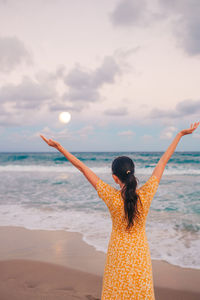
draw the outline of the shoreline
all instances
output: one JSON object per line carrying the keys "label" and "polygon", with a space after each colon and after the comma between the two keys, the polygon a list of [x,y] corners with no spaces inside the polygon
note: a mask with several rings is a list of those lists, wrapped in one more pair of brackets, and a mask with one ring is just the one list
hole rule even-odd
{"label": "shoreline", "polygon": [[[88,244],[82,239],[82,234],[75,232],[60,230],[31,230],[23,227],[7,226],[0,226],[0,239],[1,243],[0,252],[0,268],[5,272],[1,272],[0,285],[0,299],[19,299],[25,300],[23,293],[32,300],[31,293],[46,293],[45,299],[52,299],[50,292],[55,294],[56,299],[74,299],[72,295],[77,295],[78,299],[100,299],[102,280],[106,256],[106,254],[101,251],[96,250],[95,247]],[[153,275],[156,300],[163,300],[167,299],[174,300],[180,299],[184,300],[189,299],[200,299],[200,270],[196,269],[179,267],[164,261],[152,260]],[[70,285],[72,289],[60,289],[61,282],[64,285]],[[21,296],[14,298],[10,296],[11,290]],[[54,293],[51,289],[53,280],[55,287]],[[27,285],[27,273],[30,278]],[[82,284],[77,284],[77,277]],[[40,274],[44,275],[40,279]],[[37,281],[37,285],[33,283]]]}

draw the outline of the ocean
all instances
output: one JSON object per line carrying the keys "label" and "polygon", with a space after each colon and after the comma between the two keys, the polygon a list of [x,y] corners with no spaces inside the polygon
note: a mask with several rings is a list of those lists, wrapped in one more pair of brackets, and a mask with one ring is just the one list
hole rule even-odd
{"label": "ocean", "polygon": [[[73,167],[59,152],[52,151],[47,153],[0,153],[0,226],[22,226],[29,229],[64,230],[82,233],[84,241],[93,246],[100,251],[106,252],[112,227],[109,211],[105,204],[98,196],[95,190],[78,170]],[[152,259],[164,260],[172,264],[184,267],[200,269],[200,152],[175,152],[165,170],[159,186],[151,205],[146,224],[146,231]],[[117,188],[119,188],[114,182],[111,175],[111,164],[113,159],[121,154],[131,157],[135,163],[135,173],[141,186],[150,176],[162,153],[156,152],[73,152],[76,156],[94,171],[101,179]]]}

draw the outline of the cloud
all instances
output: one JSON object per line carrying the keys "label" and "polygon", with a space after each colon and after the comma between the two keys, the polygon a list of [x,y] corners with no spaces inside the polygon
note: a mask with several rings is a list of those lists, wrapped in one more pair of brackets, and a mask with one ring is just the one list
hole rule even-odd
{"label": "cloud", "polygon": [[186,100],[179,102],[176,106],[176,110],[180,112],[180,114],[185,115],[191,115],[200,113],[200,100]]}
{"label": "cloud", "polygon": [[[77,64],[67,73],[65,65],[61,65],[51,72],[44,70],[39,70],[32,78],[28,76],[23,76],[20,83],[8,83],[1,87],[0,88],[0,109],[5,112],[0,119],[0,124],[5,126],[22,124],[28,120],[28,115],[33,112],[34,114],[38,109],[37,122],[41,119],[45,111],[62,111],[66,110],[79,112],[88,107],[89,103],[94,103],[103,100],[101,94],[101,90],[105,85],[112,84],[116,81],[117,76],[119,76],[124,72],[123,65],[128,57],[133,51],[137,51],[137,49],[129,49],[125,51],[124,56],[122,54],[122,50],[114,53],[113,55],[104,57],[100,65],[93,69],[86,69]],[[120,113],[115,111],[106,112],[114,115],[116,113],[124,115],[127,113],[124,108]]]}
{"label": "cloud", "polygon": [[118,26],[129,26],[138,24],[141,25],[141,20],[145,19],[146,11],[146,0],[139,0],[141,1],[133,0],[121,0],[110,15],[110,19],[113,25]]}
{"label": "cloud", "polygon": [[174,133],[174,132],[178,129],[173,126],[170,126],[166,128],[161,132],[160,138],[163,139],[168,139],[172,138],[172,137]]}
{"label": "cloud", "polygon": [[200,100],[183,100],[177,104],[174,110],[168,110],[154,109],[149,113],[148,117],[151,118],[155,119],[158,118],[158,119],[163,118],[167,118],[171,119],[176,118],[180,118],[190,116],[199,116],[200,112]]}
{"label": "cloud", "polygon": [[122,108],[109,109],[105,110],[104,113],[105,115],[114,116],[124,116],[128,114],[127,108],[125,107],[120,107]]}
{"label": "cloud", "polygon": [[14,36],[12,37],[0,37],[0,72],[4,72],[8,73],[13,71],[17,66],[23,63],[30,64],[32,64],[32,58],[29,52],[26,48],[23,42],[16,37]]}
{"label": "cloud", "polygon": [[200,4],[199,0],[163,0],[153,1],[139,0],[141,1],[133,0],[121,0],[116,6],[113,11],[109,16],[110,19],[113,25],[117,27],[131,27],[140,28],[154,24],[160,24],[160,22],[167,21],[171,26],[172,31],[177,41],[178,45],[182,47],[187,54],[192,55],[196,55],[200,54]]}
{"label": "cloud", "polygon": [[129,130],[126,131],[118,132],[118,135],[121,136],[132,136],[136,134],[132,131],[130,130]]}
{"label": "cloud", "polygon": [[55,140],[60,139],[67,138],[71,140],[74,139],[74,140],[78,140],[81,138],[85,138],[94,133],[94,127],[89,125],[87,126],[85,126],[78,130],[74,131],[69,131],[69,129],[65,127],[64,129],[60,130],[58,130],[52,129],[47,126],[43,128],[40,132],[35,132],[31,137],[30,135],[30,139],[40,137],[40,134],[42,134],[48,138],[55,139]]}
{"label": "cloud", "polygon": [[44,117],[43,111],[47,110],[50,104],[57,101],[59,97],[56,90],[55,86],[55,82],[43,78],[43,81],[40,77],[40,80],[32,79],[28,76],[24,76],[19,84],[15,84],[11,83],[3,85],[0,89],[0,126],[18,126],[35,122],[41,121]]}
{"label": "cloud", "polygon": [[156,108],[152,109],[148,116],[150,118],[156,119],[159,118],[157,119],[166,118],[174,118],[178,117],[178,115],[176,111],[177,110],[167,110],[155,109]]}
{"label": "cloud", "polygon": [[62,97],[62,99],[57,99],[57,101],[53,102],[52,103],[49,107],[50,110],[53,111],[69,111],[67,110],[72,111],[79,112],[83,110],[86,106],[84,103],[80,103],[77,105],[73,105],[67,101],[63,101],[65,100],[65,97]]}
{"label": "cloud", "polygon": [[200,11],[200,4],[199,0],[174,0],[172,1],[160,0],[161,7],[165,13],[166,17],[171,16],[173,28],[173,32],[176,37],[178,42],[184,49],[189,55],[193,55],[200,54],[200,17],[199,19]]}
{"label": "cloud", "polygon": [[79,103],[90,103],[98,101],[100,98],[100,93],[99,91],[102,86],[106,84],[110,84],[114,83],[117,75],[121,74],[119,65],[112,56],[106,56],[103,61],[101,66],[93,70],[86,70],[77,65],[67,74],[64,80],[68,88],[68,92],[63,95],[63,102],[67,101],[73,103],[73,105],[79,105]]}
{"label": "cloud", "polygon": [[37,81],[47,83],[47,82],[51,84],[53,82],[58,80],[59,79],[63,79],[65,75],[65,66],[63,65],[58,65],[55,71],[49,72],[45,70],[39,70],[35,75],[35,77]]}
{"label": "cloud", "polygon": [[21,83],[14,85],[16,84],[8,84],[4,86],[0,89],[0,101],[1,103],[5,103],[12,102],[15,109],[39,109],[44,102],[56,96],[56,93],[53,87],[52,87],[47,84],[42,83],[35,81],[30,78],[26,76],[24,76],[21,82]]}
{"label": "cloud", "polygon": [[17,117],[10,112],[6,111],[3,107],[0,107],[0,126],[19,126],[21,123],[20,117],[18,115]]}
{"label": "cloud", "polygon": [[35,132],[32,136],[28,137],[31,139],[33,138],[37,138],[39,137],[40,139],[40,134],[41,134],[48,138],[49,140],[49,138],[53,139],[70,138],[72,137],[71,133],[69,132],[68,128],[64,128],[63,130],[57,131],[56,131],[52,129],[47,126],[43,128],[40,132]]}
{"label": "cloud", "polygon": [[[26,76],[23,77],[20,82],[16,84],[12,83],[8,83],[0,88],[0,109],[5,112],[0,121],[1,125],[16,124],[20,124],[20,117],[23,124],[26,116],[37,109],[39,113],[43,109],[53,111],[61,111],[65,110],[76,111],[81,111],[91,103],[101,100],[100,90],[104,85],[114,83],[116,79],[116,76],[121,74],[120,64],[111,56],[105,56],[100,66],[92,70],[86,70],[77,65],[66,74],[65,65],[58,66],[56,70],[52,72],[50,72],[43,70],[38,71],[33,78]],[[58,89],[60,82],[63,90],[59,92]],[[9,121],[6,117],[6,114],[9,115]]]}
{"label": "cloud", "polygon": [[127,74],[132,72],[133,70],[134,72],[134,68],[130,63],[130,62],[129,58],[142,49],[141,48],[138,44],[137,46],[133,47],[129,48],[131,47],[125,48],[123,45],[123,48],[117,48],[114,52],[113,56],[120,66],[121,73]]}
{"label": "cloud", "polygon": [[128,58],[132,55],[138,52],[141,48],[140,46],[134,46],[136,47],[128,48],[129,49],[120,48],[116,49],[114,53],[115,57],[119,58],[118,59],[122,58],[120,59]]}

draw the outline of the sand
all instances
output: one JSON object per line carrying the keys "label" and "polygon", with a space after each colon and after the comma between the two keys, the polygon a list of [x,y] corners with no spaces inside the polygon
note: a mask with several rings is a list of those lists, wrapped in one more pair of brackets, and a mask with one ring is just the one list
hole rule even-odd
{"label": "sand", "polygon": [[[65,299],[90,299],[88,300],[100,299],[102,284],[102,278],[105,261],[105,253],[98,251],[93,247],[84,242],[81,234],[59,230],[58,231],[36,230],[30,230],[20,227],[0,227],[0,300],[37,300],[42,299],[49,300],[54,299],[58,300]],[[152,260],[155,291],[156,300],[193,300],[200,299],[200,270],[185,268],[174,266],[163,261]]]}

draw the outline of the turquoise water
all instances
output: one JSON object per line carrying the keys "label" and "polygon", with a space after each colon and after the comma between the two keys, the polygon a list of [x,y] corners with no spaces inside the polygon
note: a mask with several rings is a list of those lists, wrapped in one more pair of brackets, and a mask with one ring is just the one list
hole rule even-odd
{"label": "turquoise water", "polygon": [[[22,226],[33,229],[63,229],[82,233],[85,241],[101,251],[106,252],[111,230],[110,214],[104,202],[98,197],[96,192],[79,171],[74,168],[58,151],[49,153],[0,153],[0,225],[6,225]],[[200,269],[200,257],[199,253],[200,245],[200,152],[176,152],[168,163],[157,192],[152,202],[148,217],[146,231],[153,260],[154,259],[162,259],[176,265]],[[148,179],[162,154],[158,152],[131,152],[127,153],[117,152],[103,152],[79,153],[75,153],[75,155],[92,169],[103,180],[116,187],[111,175],[111,164],[113,159],[120,155],[127,155],[133,159],[135,163],[137,176],[141,185]]]}

